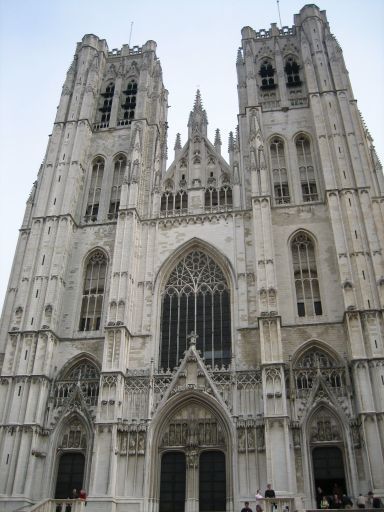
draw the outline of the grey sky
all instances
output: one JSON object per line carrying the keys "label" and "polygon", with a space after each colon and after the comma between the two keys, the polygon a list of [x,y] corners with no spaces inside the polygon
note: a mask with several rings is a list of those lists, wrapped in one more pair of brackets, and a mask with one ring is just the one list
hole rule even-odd
{"label": "grey sky", "polygon": [[[157,54],[162,64],[165,85],[169,92],[169,113],[168,166],[172,160],[176,132],[182,133],[182,144],[186,139],[188,114],[193,105],[196,88],[200,88],[209,123],[209,136],[213,140],[215,128],[221,128],[223,147],[222,154],[226,157],[228,134],[237,124],[236,54],[241,42],[240,29],[247,24],[255,29],[268,28],[271,22],[279,23],[276,0],[211,0],[187,2],[168,0],[157,1],[101,0],[0,0],[0,142],[1,150],[0,193],[0,245],[0,304],[3,301],[26,200],[45,152],[66,72],[71,62],[76,44],[85,33],[93,33],[106,40],[110,49],[119,48],[129,41],[131,21],[134,22],[131,45],[141,45],[151,38],[157,42]],[[326,11],[331,28],[342,48],[358,105],[374,138],[379,157],[384,158],[383,120],[384,116],[383,88],[384,78],[384,0],[322,0],[316,4]],[[292,26],[294,14],[305,4],[301,0],[280,0],[282,24]]]}

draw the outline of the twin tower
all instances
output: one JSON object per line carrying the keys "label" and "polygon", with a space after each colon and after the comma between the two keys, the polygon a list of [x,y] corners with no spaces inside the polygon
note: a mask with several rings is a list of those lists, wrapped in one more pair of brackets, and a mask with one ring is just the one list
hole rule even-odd
{"label": "twin tower", "polygon": [[88,511],[194,512],[233,512],[271,482],[278,506],[296,509],[314,508],[318,486],[330,494],[336,489],[353,497],[370,490],[384,495],[384,356],[383,333],[384,275],[384,183],[381,165],[355,102],[340,46],[331,32],[324,12],[311,3],[294,16],[294,26],[257,31],[245,26],[237,59],[239,111],[237,131],[230,135],[228,160],[222,156],[220,132],[212,143],[207,136],[207,115],[198,91],[188,122],[188,139],[183,146],[177,136],[174,159],[167,169],[167,96],[155,42],[109,51],[105,41],[87,34],[76,48],[75,57],[67,73],[46,155],[27,203],[3,311],[0,336],[0,510],[7,512],[31,505],[50,500],[68,498],[74,488],[88,491]]}

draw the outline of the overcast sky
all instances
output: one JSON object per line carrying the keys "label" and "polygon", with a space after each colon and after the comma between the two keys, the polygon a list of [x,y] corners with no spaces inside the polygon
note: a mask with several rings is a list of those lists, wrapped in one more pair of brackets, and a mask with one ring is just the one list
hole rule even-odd
{"label": "overcast sky", "polygon": [[[118,0],[0,0],[0,146],[1,150],[0,197],[0,305],[4,297],[26,201],[44,155],[66,73],[74,54],[76,43],[87,33],[93,33],[107,40],[109,49],[118,48],[129,42],[131,22],[134,21],[131,44],[140,46],[150,39],[157,41],[157,54],[162,64],[165,85],[169,92],[169,113],[168,166],[172,160],[176,132],[182,133],[182,145],[186,139],[188,114],[193,105],[196,88],[200,88],[209,123],[209,136],[213,141],[215,128],[221,128],[223,154],[226,158],[228,134],[237,124],[236,54],[241,42],[241,27],[248,25],[257,30],[270,27],[271,21],[279,24],[276,0],[196,0],[192,1]],[[384,158],[384,103],[383,98],[384,86],[384,0],[322,0],[316,4],[326,11],[331,28],[342,48],[358,105],[373,137],[380,158]],[[305,2],[294,0],[280,0],[281,23],[292,27],[294,14],[299,12]]]}

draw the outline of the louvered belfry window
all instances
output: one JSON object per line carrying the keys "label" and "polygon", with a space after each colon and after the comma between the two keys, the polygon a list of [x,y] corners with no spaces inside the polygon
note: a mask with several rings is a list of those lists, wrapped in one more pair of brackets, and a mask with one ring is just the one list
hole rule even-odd
{"label": "louvered belfry window", "polygon": [[160,366],[165,370],[174,368],[179,362],[188,346],[188,336],[193,330],[198,336],[196,345],[207,365],[214,367],[230,364],[231,353],[231,328],[230,295],[226,279],[221,269],[210,256],[198,250],[193,250],[181,259],[172,272],[165,287],[162,298],[161,341]]}

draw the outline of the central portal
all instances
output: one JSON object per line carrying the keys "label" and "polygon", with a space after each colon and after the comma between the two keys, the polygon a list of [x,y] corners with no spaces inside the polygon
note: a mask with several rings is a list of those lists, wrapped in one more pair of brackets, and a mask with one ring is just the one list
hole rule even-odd
{"label": "central portal", "polygon": [[[197,464],[192,466],[186,463],[186,456],[184,452],[174,451],[164,453],[161,462],[160,495],[160,499],[159,512],[184,512],[186,508],[187,489],[189,488],[188,496],[197,505],[197,494],[198,496],[198,507],[196,510],[200,512],[225,512],[226,508],[226,478],[225,455],[222,451],[215,450],[201,451]],[[198,489],[194,487],[193,482],[198,482]],[[195,494],[192,489],[195,489]]]}

